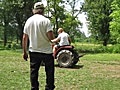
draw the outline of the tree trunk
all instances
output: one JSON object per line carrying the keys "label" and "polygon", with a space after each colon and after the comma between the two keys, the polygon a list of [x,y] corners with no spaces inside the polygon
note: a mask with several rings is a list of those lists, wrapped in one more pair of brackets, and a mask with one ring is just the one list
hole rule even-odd
{"label": "tree trunk", "polygon": [[7,17],[8,16],[4,15],[4,46],[8,45],[7,44],[7,28],[8,24]]}
{"label": "tree trunk", "polygon": [[103,46],[107,46],[107,41],[106,38],[103,42]]}
{"label": "tree trunk", "polygon": [[7,44],[7,36],[6,32],[6,28],[5,26],[4,33],[4,48]]}

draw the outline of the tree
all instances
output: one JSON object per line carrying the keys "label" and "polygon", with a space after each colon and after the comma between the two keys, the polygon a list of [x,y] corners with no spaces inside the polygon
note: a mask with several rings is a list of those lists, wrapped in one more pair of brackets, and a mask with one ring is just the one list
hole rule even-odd
{"label": "tree", "polygon": [[[72,39],[73,38],[74,40],[74,36],[78,34],[75,33],[78,33],[79,26],[81,26],[81,24],[79,20],[78,19],[78,14],[80,14],[81,10],[80,12],[80,8],[78,9],[74,8],[76,7],[76,2],[77,4],[78,0],[69,0],[71,1],[67,0],[68,1],[64,0],[47,0],[48,6],[47,4],[48,8],[48,15],[50,15],[51,15],[51,19],[51,20],[54,25],[54,29],[56,34],[57,34],[57,30],[59,27],[63,27],[67,33],[69,33]],[[70,10],[69,12],[65,7],[66,4],[67,6],[67,4],[71,7]],[[50,16],[47,16],[49,17],[50,17]],[[80,36],[80,33],[79,34]]]}
{"label": "tree", "polygon": [[111,2],[114,0],[85,0],[84,9],[85,12],[87,12],[88,20],[90,22],[89,25],[89,30],[90,30],[92,35],[96,40],[101,41],[102,41],[103,46],[107,46],[107,44],[109,40],[110,36],[109,23],[111,20],[111,18],[109,16],[111,13],[112,12],[111,7]]}
{"label": "tree", "polygon": [[24,24],[28,17],[30,17],[32,14],[31,9],[32,11],[33,1],[25,0],[1,0],[0,5],[1,6],[0,9],[1,9],[0,16],[1,21],[2,25],[0,25],[4,27],[4,31],[3,29],[4,33],[3,32],[4,36],[4,46],[6,46],[7,40],[9,36],[7,35],[13,35],[12,37],[13,39],[15,35],[17,38],[17,42],[19,38],[20,42],[21,41],[22,44],[22,40],[23,28]]}
{"label": "tree", "polygon": [[68,29],[70,31],[68,32],[71,36],[71,37],[74,42],[74,38],[77,36],[78,37],[79,36],[80,38],[82,33],[80,33],[80,29],[82,25],[82,23],[78,20],[78,16],[82,11],[82,6],[83,2],[81,2],[78,0],[66,0],[68,1],[65,0],[66,4],[68,4],[70,6],[70,10],[68,14],[67,12],[67,17],[65,21],[67,21],[64,23],[66,23],[70,26],[65,29]]}
{"label": "tree", "polygon": [[117,44],[115,43],[120,43],[120,1],[119,0],[115,0],[113,1],[111,6],[113,11],[110,16],[112,19],[112,21],[110,23],[110,27],[111,37],[112,43]]}
{"label": "tree", "polygon": [[4,46],[6,46],[8,35],[11,35],[9,34],[11,29],[10,24],[11,26],[10,22],[14,19],[10,18],[12,17],[11,10],[12,10],[10,1],[8,0],[1,1],[3,0],[0,1],[0,7],[1,5],[0,10],[1,10],[0,15],[0,19],[1,25],[3,28],[2,27],[3,31],[3,36]]}
{"label": "tree", "polygon": [[61,21],[62,23],[65,17],[65,12],[66,12],[64,8],[64,5],[62,5],[63,1],[64,0],[47,0],[47,15],[49,16],[46,16],[50,18],[52,22],[54,27],[53,28],[55,32],[56,35],[57,33],[57,29],[60,27]]}
{"label": "tree", "polygon": [[[25,22],[32,14],[32,11],[33,1],[26,0],[22,0],[20,1],[18,3],[18,1],[12,5],[15,5],[13,6],[13,10],[15,14],[14,14],[18,29],[17,34],[17,35],[20,40],[22,45],[22,41],[23,29]],[[15,8],[17,9],[14,9]]]}
{"label": "tree", "polygon": [[[19,40],[21,45],[22,43],[23,28],[26,21],[31,15],[32,17],[32,7],[37,0],[0,0],[0,11],[1,9],[0,16],[0,22],[1,39],[5,40],[4,41],[4,46],[6,46],[7,42],[10,41],[16,41],[18,43]],[[47,0],[48,4],[47,6],[47,10],[45,11],[45,15],[47,15],[51,20],[53,24],[54,28],[54,30],[56,33],[57,35],[57,30],[59,27],[63,27],[68,33],[71,33],[71,36],[74,36],[79,33],[78,31],[79,27],[81,24],[79,20],[78,21],[77,16],[78,13],[75,12],[81,12],[78,10],[72,9],[71,11],[67,11],[65,8],[65,6],[64,2],[66,2],[66,0]],[[75,1],[77,0],[72,0]],[[4,37],[1,36],[3,35]],[[72,11],[72,15],[71,13]]]}

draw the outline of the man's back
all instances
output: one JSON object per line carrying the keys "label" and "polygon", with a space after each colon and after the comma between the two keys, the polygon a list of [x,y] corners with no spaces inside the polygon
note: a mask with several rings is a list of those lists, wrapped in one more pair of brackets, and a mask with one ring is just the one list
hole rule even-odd
{"label": "man's back", "polygon": [[51,53],[52,51],[51,44],[50,46],[49,40],[46,34],[48,31],[52,31],[52,30],[49,19],[48,19],[45,17],[41,15],[37,14],[34,15],[28,19],[24,28],[24,33],[28,34],[30,42],[29,47],[29,51],[34,52],[40,52],[47,53]]}
{"label": "man's back", "polygon": [[69,40],[68,41],[69,35],[67,33],[63,32],[59,34],[58,37],[60,40],[59,45],[61,46],[66,45],[70,45]]}

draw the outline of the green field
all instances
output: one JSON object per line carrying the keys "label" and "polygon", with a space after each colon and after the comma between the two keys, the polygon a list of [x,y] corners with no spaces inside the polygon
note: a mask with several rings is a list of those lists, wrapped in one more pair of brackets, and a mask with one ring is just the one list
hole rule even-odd
{"label": "green field", "polygon": [[[57,65],[57,61],[55,64],[55,86],[56,86],[55,90],[120,90],[120,56],[119,54],[115,54],[102,53],[98,54],[86,54],[84,57],[80,58],[80,60],[75,67],[71,68],[59,68]],[[7,50],[1,50],[0,53],[0,90],[30,90],[29,71],[29,59],[28,61],[24,61],[22,58],[22,52],[21,50],[17,51]],[[43,65],[40,69],[40,74],[39,78],[40,82],[41,90],[44,90],[45,82],[45,76],[44,67]]]}

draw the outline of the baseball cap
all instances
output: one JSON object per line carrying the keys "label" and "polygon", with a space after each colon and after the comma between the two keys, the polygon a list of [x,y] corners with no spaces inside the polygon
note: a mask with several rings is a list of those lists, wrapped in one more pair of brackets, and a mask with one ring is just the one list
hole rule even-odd
{"label": "baseball cap", "polygon": [[41,2],[36,2],[34,5],[34,9],[37,9],[35,10],[40,9],[44,9],[44,4]]}

